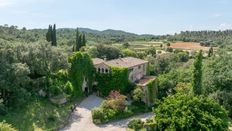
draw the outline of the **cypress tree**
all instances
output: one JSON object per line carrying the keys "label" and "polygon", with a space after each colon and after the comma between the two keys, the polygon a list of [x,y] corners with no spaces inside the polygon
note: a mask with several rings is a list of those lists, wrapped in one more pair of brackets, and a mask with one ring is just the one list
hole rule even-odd
{"label": "cypress tree", "polygon": [[53,25],[52,36],[52,46],[57,46],[56,35],[56,24]]}
{"label": "cypress tree", "polygon": [[212,45],[209,49],[208,53],[208,57],[211,57],[213,54],[213,50]]}
{"label": "cypress tree", "polygon": [[200,50],[200,51],[196,56],[195,60],[194,60],[193,75],[193,82],[192,80],[193,91],[195,95],[201,95],[202,93],[202,56],[203,58],[202,54],[202,50]]}
{"label": "cypress tree", "polygon": [[86,46],[86,42],[87,42],[85,37],[85,33],[83,33],[82,38],[82,46]]}
{"label": "cypress tree", "polygon": [[79,33],[78,27],[76,30],[76,38],[75,47],[75,51],[77,51],[79,46],[78,45]]}
{"label": "cypress tree", "polygon": [[81,40],[80,42],[81,37],[80,39],[80,34],[78,28],[76,30],[76,38],[75,51],[79,51],[81,47]]}
{"label": "cypress tree", "polygon": [[46,34],[46,40],[49,42],[53,41],[52,40],[52,26],[50,25],[49,24],[48,31]]}
{"label": "cypress tree", "polygon": [[82,34],[79,34],[78,41],[78,50],[79,52],[83,44],[82,38]]}

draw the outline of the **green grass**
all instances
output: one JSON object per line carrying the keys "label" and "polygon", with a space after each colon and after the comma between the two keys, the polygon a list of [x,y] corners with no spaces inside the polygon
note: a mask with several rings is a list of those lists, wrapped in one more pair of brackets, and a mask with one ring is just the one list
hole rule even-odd
{"label": "green grass", "polygon": [[[129,48],[132,49],[139,51],[144,51],[151,47],[152,46],[153,46],[158,50],[160,50],[160,44],[163,44],[164,46],[163,42],[155,41],[131,41],[127,43],[131,44],[130,45]],[[113,45],[118,47],[122,46],[122,43],[114,43]]]}
{"label": "green grass", "polygon": [[[55,130],[65,122],[70,112],[70,108],[73,103],[71,103],[71,102],[61,106],[60,107],[50,103],[47,99],[32,99],[27,105],[23,105],[22,108],[12,111],[11,111],[5,116],[0,118],[0,122],[1,121],[5,120],[7,123],[12,124],[13,127],[21,131],[25,131],[42,130],[51,131]],[[77,99],[76,102],[81,100]]]}

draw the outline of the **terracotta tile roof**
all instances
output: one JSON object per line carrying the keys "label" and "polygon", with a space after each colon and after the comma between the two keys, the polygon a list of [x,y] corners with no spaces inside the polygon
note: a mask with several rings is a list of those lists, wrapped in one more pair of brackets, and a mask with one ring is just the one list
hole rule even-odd
{"label": "terracotta tile roof", "polygon": [[154,76],[146,76],[144,77],[136,83],[137,85],[142,86],[146,86],[150,80],[154,80],[157,78]]}
{"label": "terracotta tile roof", "polygon": [[104,60],[99,58],[93,58],[92,60],[94,65],[100,64],[100,63],[104,62]]}
{"label": "terracotta tile roof", "polygon": [[132,57],[124,57],[126,58],[121,58],[108,61],[106,61],[107,66],[108,65],[115,66],[123,67],[127,67],[129,68],[134,66],[144,64],[149,62],[141,59],[140,59]]}

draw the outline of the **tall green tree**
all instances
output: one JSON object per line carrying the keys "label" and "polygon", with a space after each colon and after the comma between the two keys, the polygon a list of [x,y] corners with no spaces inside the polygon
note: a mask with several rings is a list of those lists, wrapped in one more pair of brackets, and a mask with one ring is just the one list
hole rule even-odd
{"label": "tall green tree", "polygon": [[80,51],[81,47],[86,46],[86,41],[87,43],[86,37],[84,32],[80,33],[77,27],[76,32],[76,38],[75,45],[73,47],[73,51]]}
{"label": "tall green tree", "polygon": [[203,58],[202,54],[202,50],[200,50],[196,56],[194,61],[193,74],[193,82],[192,80],[193,91],[195,95],[201,95],[202,93],[202,56]]}
{"label": "tall green tree", "polygon": [[48,30],[48,32],[46,34],[46,40],[49,42],[51,42],[52,38],[52,25],[49,25]]}
{"label": "tall green tree", "polygon": [[86,46],[86,42],[87,44],[85,33],[83,31],[82,40],[82,46]]}
{"label": "tall green tree", "polygon": [[53,25],[52,34],[52,46],[57,46],[56,33],[56,24]]}
{"label": "tall green tree", "polygon": [[75,45],[74,50],[75,51],[79,51],[81,47],[81,39],[80,41],[81,37],[80,39],[80,33],[78,29],[77,27],[76,32],[76,39],[74,47]]}
{"label": "tall green tree", "polygon": [[208,57],[211,57],[213,54],[213,47],[210,47],[208,53]]}
{"label": "tall green tree", "polygon": [[78,50],[77,50],[78,52],[81,48],[83,44],[82,35],[83,34],[79,34],[78,43]]}

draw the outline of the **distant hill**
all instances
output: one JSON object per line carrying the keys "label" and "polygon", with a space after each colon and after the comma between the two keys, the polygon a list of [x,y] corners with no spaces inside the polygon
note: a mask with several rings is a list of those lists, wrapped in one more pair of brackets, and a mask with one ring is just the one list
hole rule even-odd
{"label": "distant hill", "polygon": [[[93,29],[87,28],[78,28],[80,32],[85,32],[88,41],[91,43],[99,44],[100,43],[105,44],[120,43],[130,41],[139,40],[150,39],[154,36],[152,35],[140,35],[133,33],[125,32],[125,31],[109,29],[101,31]],[[18,29],[17,26],[0,26],[0,42],[28,42],[45,41],[46,37],[47,29],[28,29],[24,28],[22,29]],[[75,41],[75,37],[76,29],[74,28],[58,28],[57,31],[57,38],[58,44],[59,44],[66,45],[64,44],[72,45]]]}

